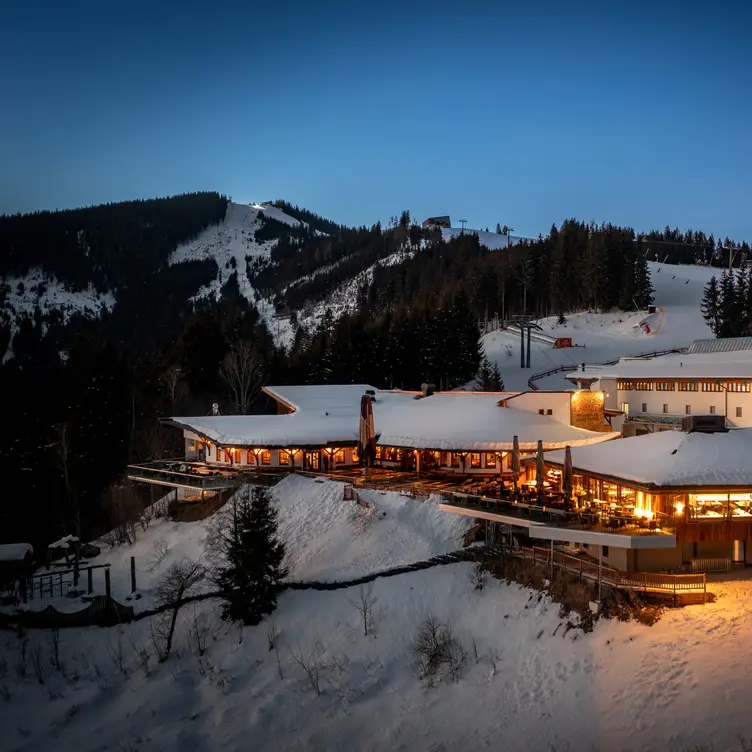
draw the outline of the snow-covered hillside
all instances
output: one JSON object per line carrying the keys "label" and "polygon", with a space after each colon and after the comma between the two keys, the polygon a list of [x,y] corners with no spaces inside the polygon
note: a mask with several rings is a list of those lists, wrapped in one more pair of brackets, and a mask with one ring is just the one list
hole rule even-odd
{"label": "snow-covered hillside", "polygon": [[[396,492],[363,491],[361,496],[372,506],[368,510],[352,501],[343,500],[343,483],[291,474],[273,487],[272,494],[279,512],[280,536],[287,546],[287,563],[290,580],[335,580],[356,577],[398,565],[407,564],[461,548],[463,536],[469,525],[469,518],[447,514],[439,509],[437,497],[418,503]],[[151,607],[154,586],[170,565],[185,556],[199,560],[203,558],[207,531],[212,522],[211,518],[200,522],[189,523],[155,520],[145,532],[138,531],[138,538],[134,546],[106,549],[92,562],[111,564],[113,596],[124,602],[130,591],[130,556],[136,556],[140,599],[135,602],[138,610]],[[163,559],[155,564],[155,547],[167,549]],[[69,610],[80,608],[81,603],[74,601],[65,606]]]}
{"label": "snow-covered hillside", "polygon": [[256,240],[255,233],[262,225],[261,212],[272,219],[290,225],[302,224],[273,206],[237,204],[230,202],[223,222],[208,228],[192,241],[176,248],[168,261],[172,265],[187,261],[211,259],[217,263],[218,271],[216,279],[209,285],[203,288],[194,296],[195,300],[208,297],[219,298],[223,287],[229,280],[231,276],[236,275],[241,292],[251,304],[255,303],[255,292],[251,286],[246,273],[246,256],[252,260],[267,257],[278,241],[274,240],[262,242]]}
{"label": "snow-covered hillside", "polygon": [[[531,374],[564,365],[598,362],[647,352],[688,346],[694,339],[714,337],[702,317],[700,307],[704,286],[712,276],[719,274],[719,270],[715,268],[661,264],[657,262],[648,262],[654,293],[655,302],[664,312],[650,317],[651,333],[647,334],[639,325],[646,317],[644,312],[580,313],[566,316],[566,325],[558,325],[556,316],[539,321],[545,333],[553,337],[571,337],[574,344],[584,346],[567,349],[554,349],[550,344],[531,341],[531,369],[520,369],[520,335],[501,331],[492,332],[481,339],[487,355],[499,364],[507,390],[528,390],[528,380]],[[540,389],[571,388],[571,384],[559,374],[537,381]]]}
{"label": "snow-covered hillside", "polygon": [[[546,595],[518,585],[489,580],[481,591],[470,583],[474,565],[464,562],[374,581],[374,618],[367,638],[355,605],[359,589],[290,591],[281,594],[278,609],[258,627],[240,628],[222,621],[217,600],[189,604],[180,613],[173,654],[163,664],[156,661],[148,619],[124,627],[76,629],[0,633],[0,718],[5,749],[33,752],[52,749],[103,750],[323,750],[433,750],[445,752],[485,749],[530,750],[673,751],[711,742],[716,750],[737,749],[737,735],[750,736],[747,696],[749,655],[752,650],[752,582],[711,576],[709,588],[718,598],[714,603],[668,611],[655,626],[601,620],[590,634],[567,622]],[[450,549],[463,522],[425,502],[368,492],[377,512],[368,516],[340,498],[341,485],[293,477],[274,488],[291,565],[300,576],[338,579]],[[414,673],[411,645],[420,624],[429,614],[450,625],[468,655],[461,677],[427,688]],[[162,523],[152,525],[134,547],[106,553],[114,569],[159,536],[168,542],[168,555],[155,573],[180,556],[197,554],[202,523]],[[276,652],[268,645],[272,627],[278,632]]]}
{"label": "snow-covered hillside", "polygon": [[[0,280],[6,291],[0,310],[0,322],[10,326],[12,341],[24,317],[33,317],[37,308],[44,319],[55,312],[60,315],[62,324],[66,324],[74,314],[89,317],[99,317],[103,311],[111,311],[115,303],[115,298],[111,293],[101,294],[92,287],[82,291],[74,291],[40,268],[33,268],[24,277],[14,276]],[[12,348],[8,347],[2,358],[3,362],[13,356]]]}

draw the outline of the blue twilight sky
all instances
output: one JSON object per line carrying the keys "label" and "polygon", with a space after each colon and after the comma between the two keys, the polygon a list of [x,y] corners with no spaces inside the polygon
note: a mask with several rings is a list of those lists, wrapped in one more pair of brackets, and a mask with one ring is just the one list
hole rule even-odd
{"label": "blue twilight sky", "polygon": [[65,207],[196,190],[219,190],[239,201],[261,201],[281,197],[347,224],[372,224],[408,208],[416,217],[447,213],[475,228],[507,223],[522,235],[537,235],[570,216],[648,228],[670,224],[752,240],[752,43],[751,1],[585,0],[369,3],[319,0],[266,3],[119,0],[9,1],[0,4],[0,213]]}

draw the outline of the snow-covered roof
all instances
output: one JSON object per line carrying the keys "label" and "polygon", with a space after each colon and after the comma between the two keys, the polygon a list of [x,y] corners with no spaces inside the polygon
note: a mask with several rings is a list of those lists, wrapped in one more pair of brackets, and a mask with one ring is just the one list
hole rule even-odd
{"label": "snow-covered roof", "polygon": [[752,351],[742,350],[724,353],[721,357],[718,353],[695,354],[672,354],[651,358],[621,358],[616,364],[607,366],[586,366],[584,370],[577,370],[566,375],[568,379],[574,381],[579,377],[587,376],[599,378],[616,378],[620,379],[637,378],[699,379],[706,378],[721,378],[744,379],[752,378]]}
{"label": "snow-covered roof", "polygon": [[[680,431],[666,431],[621,439],[615,442],[596,446],[578,447],[571,450],[574,470],[617,478],[645,487],[687,488],[738,486],[752,487],[752,466],[749,461],[752,451],[752,429],[733,429],[726,433],[687,433]],[[563,465],[564,451],[546,452],[546,460]]]}
{"label": "snow-covered roof", "polygon": [[292,408],[294,412],[282,415],[177,417],[168,420],[222,446],[257,447],[293,447],[356,444],[361,398],[366,390],[372,389],[376,396],[373,405],[375,431],[379,445],[452,451],[499,451],[512,449],[513,436],[518,435],[521,449],[535,449],[540,438],[548,448],[583,445],[615,438],[620,434],[593,432],[571,426],[546,415],[498,405],[502,399],[513,397],[514,393],[445,392],[422,398],[415,392],[378,390],[368,385],[325,385],[321,386],[301,386],[265,387],[268,393]]}
{"label": "snow-covered roof", "polygon": [[752,337],[734,337],[730,338],[708,339],[698,339],[692,342],[687,350],[687,354],[693,354],[716,353],[721,352],[725,353],[752,350]]}
{"label": "snow-covered roof", "polygon": [[0,561],[6,562],[15,561],[23,561],[27,555],[33,555],[33,547],[27,543],[13,543],[11,544],[4,544],[0,545]]}

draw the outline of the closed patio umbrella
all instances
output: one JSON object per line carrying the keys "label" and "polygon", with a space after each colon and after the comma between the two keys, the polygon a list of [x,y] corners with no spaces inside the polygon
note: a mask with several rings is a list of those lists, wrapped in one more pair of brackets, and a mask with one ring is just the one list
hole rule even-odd
{"label": "closed patio umbrella", "polygon": [[545,479],[545,471],[543,449],[543,444],[542,440],[538,440],[537,446],[536,465],[536,486],[539,498],[541,498],[543,490],[543,486]]}
{"label": "closed patio umbrella", "polygon": [[513,436],[512,465],[513,479],[515,490],[516,490],[518,481],[520,474],[520,453],[518,436]]}
{"label": "closed patio umbrella", "polygon": [[364,394],[361,399],[361,406],[358,435],[358,453],[364,468],[364,477],[368,477],[368,468],[375,457],[375,446],[376,440],[375,435],[373,411],[372,403],[370,395]]}
{"label": "closed patio umbrella", "polygon": [[565,454],[562,479],[562,489],[568,502],[571,500],[573,485],[573,471],[571,450],[571,446],[565,446]]}

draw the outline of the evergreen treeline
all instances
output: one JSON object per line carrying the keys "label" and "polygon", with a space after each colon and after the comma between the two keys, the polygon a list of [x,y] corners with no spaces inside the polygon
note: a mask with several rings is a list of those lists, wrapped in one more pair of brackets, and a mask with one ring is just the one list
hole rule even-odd
{"label": "evergreen treeline", "polygon": [[84,290],[92,283],[101,293],[139,285],[163,265],[177,245],[191,239],[208,226],[223,221],[228,199],[216,192],[186,194],[174,197],[123,202],[65,211],[0,216],[0,277],[27,274],[31,267],[39,266],[75,290]]}
{"label": "evergreen treeline", "polygon": [[725,272],[719,277],[712,277],[705,286],[701,307],[703,318],[717,338],[747,336],[752,335],[752,269],[748,268],[737,269],[734,273]]}
{"label": "evergreen treeline", "polygon": [[674,264],[700,264],[728,268],[730,261],[734,267],[742,266],[749,256],[750,246],[745,240],[740,244],[726,237],[722,241],[720,237],[716,239],[713,234],[707,235],[704,232],[690,229],[683,232],[676,228],[672,229],[668,226],[662,231],[654,230],[640,235],[650,260],[663,261]]}

